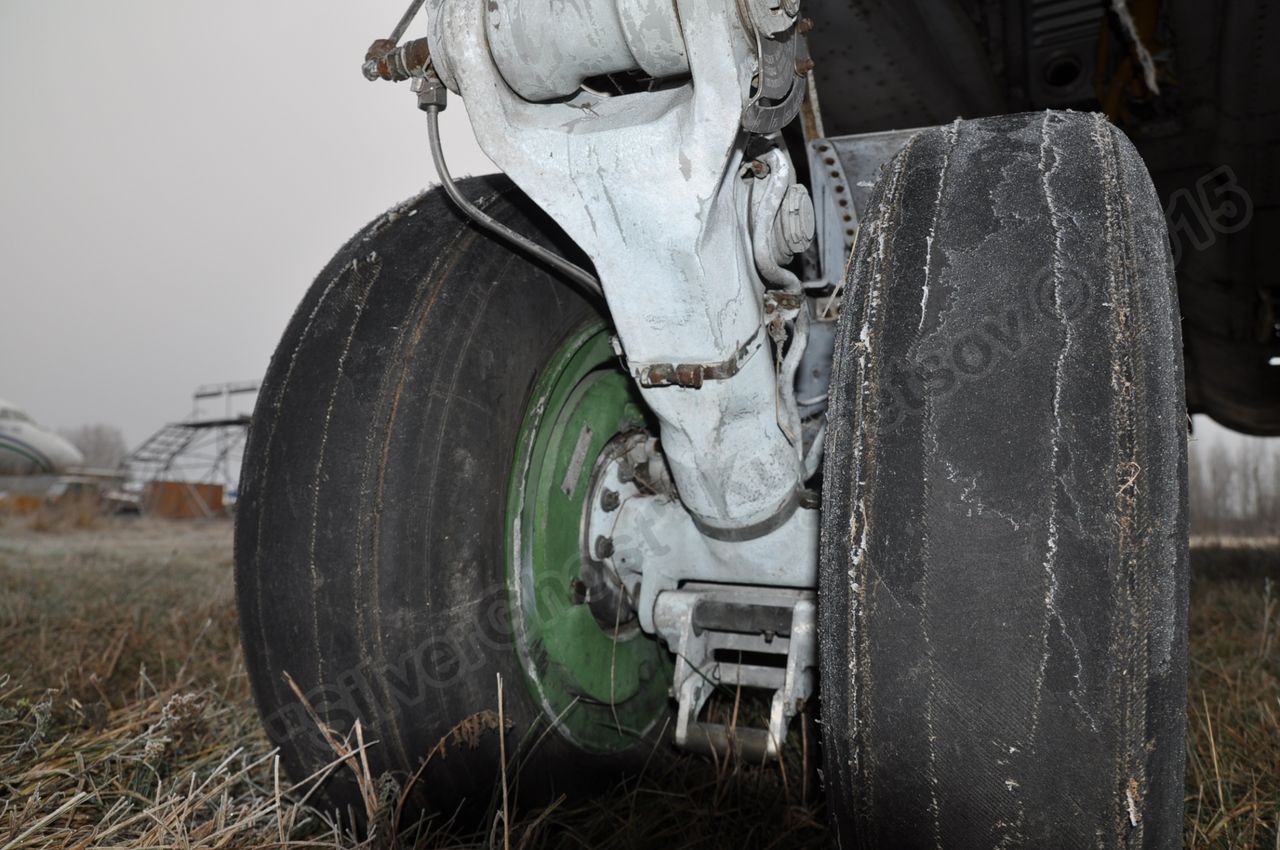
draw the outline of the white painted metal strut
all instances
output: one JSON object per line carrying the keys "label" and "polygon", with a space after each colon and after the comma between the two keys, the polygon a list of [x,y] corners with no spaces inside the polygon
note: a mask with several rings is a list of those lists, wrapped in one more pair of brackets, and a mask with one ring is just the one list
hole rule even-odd
{"label": "white painted metal strut", "polygon": [[[716,0],[674,0],[690,79],[656,91],[606,97],[580,90],[563,100],[536,103],[517,94],[561,93],[575,75],[539,63],[524,80],[518,63],[497,64],[491,49],[494,22],[553,16],[561,4],[549,0],[432,0],[430,41],[434,66],[446,84],[465,99],[476,136],[483,150],[588,253],[594,263],[633,377],[665,364],[717,364],[729,361],[761,334],[763,286],[756,271],[746,227],[746,191],[739,176],[745,139],[740,123],[756,67],[755,38],[747,35],[735,4]],[[793,506],[804,475],[796,451],[779,427],[775,369],[766,347],[752,352],[731,377],[705,381],[699,389],[677,385],[642,387],[643,396],[660,421],[664,451],[684,504],[704,529],[739,530],[764,525]],[[621,8],[621,14],[577,17],[580,36],[598,48],[589,71],[599,71],[620,42],[628,47],[617,68],[662,61],[668,70],[681,65],[667,29],[653,16],[666,5],[641,0],[591,0],[574,7]],[[636,47],[636,33],[657,33],[653,48]],[[553,61],[572,61],[572,52],[555,47]],[[519,44],[508,40],[505,50],[519,52]]]}

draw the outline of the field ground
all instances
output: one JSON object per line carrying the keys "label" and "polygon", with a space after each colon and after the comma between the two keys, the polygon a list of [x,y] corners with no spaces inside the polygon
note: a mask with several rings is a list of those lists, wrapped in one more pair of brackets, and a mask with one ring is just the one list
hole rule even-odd
{"label": "field ground", "polygon": [[[309,786],[293,789],[278,769],[250,701],[238,643],[232,592],[231,526],[226,522],[173,524],[144,520],[73,523],[67,530],[12,519],[0,525],[0,848],[175,847],[354,847],[357,842],[300,802]],[[1193,847],[1280,847],[1280,602],[1280,540],[1266,542],[1198,541],[1193,550],[1191,637],[1192,657],[1186,838]],[[658,755],[640,778],[589,802],[565,802],[512,819],[509,847],[748,848],[827,846],[810,734],[808,755],[796,744],[783,771]],[[397,841],[375,833],[371,847],[502,847],[507,840],[497,817],[490,835],[454,837],[432,824],[404,830]]]}

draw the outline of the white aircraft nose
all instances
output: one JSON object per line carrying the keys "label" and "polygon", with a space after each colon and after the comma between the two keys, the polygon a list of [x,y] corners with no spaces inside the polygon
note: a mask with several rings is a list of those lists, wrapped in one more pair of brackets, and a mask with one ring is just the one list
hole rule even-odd
{"label": "white aircraft nose", "polygon": [[50,435],[46,452],[51,460],[53,460],[58,469],[83,465],[84,461],[84,454],[67,440],[57,435]]}

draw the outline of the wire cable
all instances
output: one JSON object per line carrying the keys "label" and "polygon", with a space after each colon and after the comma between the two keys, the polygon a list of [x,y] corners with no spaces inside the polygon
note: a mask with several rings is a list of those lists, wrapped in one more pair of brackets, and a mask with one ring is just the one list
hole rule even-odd
{"label": "wire cable", "polygon": [[425,107],[432,158],[437,172],[446,193],[455,204],[478,225],[564,274],[588,292],[603,301],[604,295],[601,285],[597,278],[586,270],[528,239],[495,220],[473,205],[461,194],[453,180],[445,162],[440,137],[438,115],[440,107],[433,104]]}

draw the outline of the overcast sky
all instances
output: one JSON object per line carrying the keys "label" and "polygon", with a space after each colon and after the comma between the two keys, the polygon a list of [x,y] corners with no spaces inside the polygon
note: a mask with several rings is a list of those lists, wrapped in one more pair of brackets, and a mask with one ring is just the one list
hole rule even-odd
{"label": "overcast sky", "polygon": [[[382,211],[434,181],[423,119],[407,86],[365,82],[359,68],[368,42],[390,32],[406,0],[270,0],[158,0],[123,2],[4,0],[0,4],[0,259],[0,363],[4,364],[0,396],[25,408],[38,420],[58,429],[98,421],[120,426],[133,446],[165,422],[187,415],[192,390],[200,383],[259,379],[293,309],[316,274],[352,233]],[[442,118],[447,153],[455,175],[493,171],[474,143],[460,102],[455,98]]]}
{"label": "overcast sky", "polygon": [[[0,363],[4,364],[0,395],[56,429],[98,421],[121,427],[130,446],[189,411],[191,392],[198,384],[259,379],[293,308],[332,253],[363,223],[435,180],[427,149],[425,123],[405,85],[365,82],[358,69],[368,42],[390,31],[406,0],[219,0],[77,1],[5,0],[0,6],[0,110],[4,155],[0,157]],[[460,102],[455,97],[442,119],[447,154],[456,175],[494,171],[476,146]],[[1212,441],[1225,432],[1206,421],[1199,426],[1200,441]]]}

